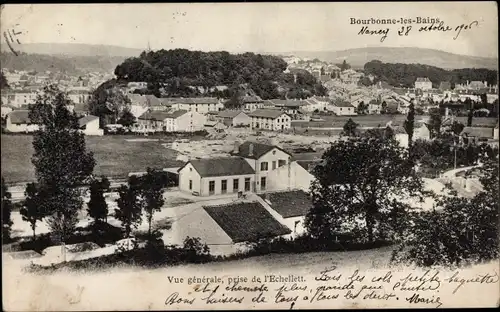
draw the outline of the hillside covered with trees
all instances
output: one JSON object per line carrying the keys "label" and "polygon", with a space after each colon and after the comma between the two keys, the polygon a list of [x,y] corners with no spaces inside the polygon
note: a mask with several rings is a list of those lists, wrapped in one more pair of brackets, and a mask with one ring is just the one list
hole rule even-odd
{"label": "hillside covered with trees", "polygon": [[88,72],[99,72],[108,73],[113,71],[113,69],[125,59],[124,57],[114,56],[57,56],[41,54],[30,54],[19,52],[17,56],[9,52],[0,52],[0,61],[2,65],[2,68],[7,68],[11,70],[43,72],[48,71],[65,73],[71,75],[79,75]]}
{"label": "hillside covered with trees", "polygon": [[311,74],[305,71],[298,73],[295,79],[293,74],[283,73],[287,66],[286,62],[275,56],[250,53],[238,54],[231,54],[225,51],[217,52],[210,52],[192,51],[184,49],[163,50],[144,52],[138,57],[129,58],[115,68],[115,73],[118,82],[144,81],[150,84],[147,92],[155,93],[162,88],[168,96],[197,96],[196,91],[189,87],[201,87],[208,89],[218,86],[227,86],[230,90],[231,97],[240,85],[245,85],[264,99],[283,97],[287,96],[291,98],[307,97],[313,95],[324,95],[326,90]]}
{"label": "hillside covered with trees", "polygon": [[451,83],[452,87],[456,84],[466,83],[468,81],[487,81],[489,86],[497,83],[498,71],[482,68],[469,68],[448,70],[441,68],[427,65],[417,64],[386,63],[376,60],[372,60],[364,65],[364,73],[367,75],[372,75],[376,77],[374,83],[380,81],[384,81],[393,86],[400,87],[414,87],[414,83],[417,77],[427,77],[432,81],[433,87],[437,88],[441,82],[447,81]]}

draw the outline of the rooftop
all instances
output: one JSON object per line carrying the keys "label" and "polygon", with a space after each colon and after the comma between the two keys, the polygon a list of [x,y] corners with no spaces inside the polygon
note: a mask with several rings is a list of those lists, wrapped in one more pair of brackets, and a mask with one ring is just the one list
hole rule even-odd
{"label": "rooftop", "polygon": [[259,109],[249,113],[250,118],[251,117],[268,118],[275,119],[285,114],[284,112],[277,109]]}
{"label": "rooftop", "polygon": [[237,116],[241,113],[243,113],[242,111],[238,110],[226,110],[218,112],[219,113],[218,116],[222,118],[233,118]]}
{"label": "rooftop", "polygon": [[291,230],[277,221],[259,202],[243,202],[217,206],[208,206],[202,207],[226,233],[231,238],[234,243],[253,241],[264,238],[273,237],[290,234]]}
{"label": "rooftop", "polygon": [[29,117],[29,111],[27,110],[15,110],[11,112],[8,115],[12,124],[31,124],[31,121]]}
{"label": "rooftop", "polygon": [[185,110],[176,110],[178,111],[168,112],[158,111],[146,112],[140,116],[139,117],[138,119],[143,120],[151,120],[162,121],[169,118],[175,119],[183,115],[188,112]]}
{"label": "rooftop", "polygon": [[278,212],[282,217],[286,218],[302,216],[305,216],[313,206],[311,197],[303,191],[299,190],[292,191],[288,191],[268,193],[259,195],[261,198],[269,200],[271,208]]}
{"label": "rooftop", "polygon": [[[261,143],[246,141],[238,147],[239,153],[238,151],[238,156],[240,156],[246,158],[254,159],[258,159],[267,153],[275,148],[277,148],[284,152],[288,154],[290,154],[280,148],[276,146]],[[250,146],[254,146],[253,147],[252,155],[250,155]]]}
{"label": "rooftop", "polygon": [[[249,165],[247,161],[240,157],[228,157],[224,158],[217,158],[197,159],[189,160],[186,164],[190,163],[200,175],[202,177],[210,177],[227,176],[244,175],[255,174],[254,169]],[[185,165],[178,170],[180,171]]]}
{"label": "rooftop", "polygon": [[87,116],[82,117],[78,120],[80,128],[81,127],[82,127],[92,121],[93,121],[97,119],[98,121],[99,117],[91,115],[87,115]]}

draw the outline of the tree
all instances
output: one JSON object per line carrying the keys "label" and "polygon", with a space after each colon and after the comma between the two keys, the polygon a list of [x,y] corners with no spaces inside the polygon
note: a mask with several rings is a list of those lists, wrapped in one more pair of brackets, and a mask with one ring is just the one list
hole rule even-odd
{"label": "tree", "polygon": [[315,167],[314,174],[316,178],[311,188],[313,207],[306,217],[305,224],[311,236],[319,240],[331,241],[337,233],[367,233],[363,235],[358,235],[358,239],[367,238],[371,243],[374,239],[395,238],[401,238],[404,234],[410,206],[402,200],[411,196],[421,196],[423,192],[423,184],[421,179],[417,176],[411,163],[407,158],[407,151],[394,139],[379,137],[362,136],[334,143],[324,154],[322,158],[322,164]]}
{"label": "tree", "polygon": [[115,210],[115,218],[121,222],[123,230],[125,234],[126,238],[129,238],[133,228],[137,228],[141,220],[142,209],[141,204],[139,197],[140,187],[140,180],[135,176],[131,176],[128,181],[128,185],[121,185],[118,190],[119,197],[116,201],[118,206]]}
{"label": "tree", "polygon": [[343,129],[343,134],[347,136],[354,136],[357,134],[357,130],[358,124],[351,119],[353,118],[349,118],[347,122],[344,124]]}
{"label": "tree", "polygon": [[130,105],[130,100],[126,94],[116,87],[111,89],[107,90],[108,94],[105,104],[113,116],[113,123],[117,123],[119,115],[123,113],[126,108]]}
{"label": "tree", "polygon": [[68,237],[73,234],[77,221],[77,214],[82,204],[80,187],[86,183],[92,173],[95,163],[92,152],[86,152],[85,137],[79,130],[78,118],[76,114],[69,111],[67,107],[71,102],[66,93],[62,92],[53,84],[44,88],[43,92],[37,98],[34,105],[30,108],[29,118],[40,126],[40,130],[33,135],[33,144],[34,152],[32,158],[36,176],[39,193],[42,200],[43,213],[49,216],[47,221],[53,233],[64,244]]}
{"label": "tree", "polygon": [[118,120],[118,124],[120,124],[127,128],[129,128],[135,124],[136,123],[136,119],[134,115],[131,112],[129,108],[125,108],[122,113],[120,119]]}
{"label": "tree", "polygon": [[37,186],[35,183],[30,183],[26,185],[25,194],[25,199],[23,203],[23,206],[20,211],[23,221],[26,221],[30,223],[30,226],[33,232],[33,241],[36,237],[36,223],[44,218],[44,212],[42,208],[42,205]]}
{"label": "tree", "polygon": [[415,215],[409,229],[412,235],[408,235],[399,249],[395,250],[392,261],[412,262],[420,266],[443,265],[459,265],[464,263],[468,264],[497,259],[499,254],[498,220],[499,214],[498,187],[499,183],[498,168],[498,159],[493,159],[486,162],[483,166],[478,168],[480,172],[480,181],[484,189],[472,198],[453,196],[439,199],[437,206],[442,209],[426,212],[421,212]]}
{"label": "tree", "polygon": [[412,145],[414,132],[415,111],[414,105],[412,102],[409,107],[409,109],[407,117],[404,123],[404,128],[405,130],[408,135],[408,141],[410,150]]}
{"label": "tree", "polygon": [[0,89],[9,88],[9,85],[7,80],[3,72],[0,72]]}
{"label": "tree", "polygon": [[474,114],[473,108],[471,108],[470,110],[469,108],[467,119],[467,127],[472,127],[473,116]]}
{"label": "tree", "polygon": [[350,69],[351,67],[346,61],[345,59],[340,66],[341,71],[344,71]]}
{"label": "tree", "polygon": [[451,132],[456,136],[459,136],[462,132],[465,127],[463,124],[457,121],[454,121],[450,127]]}
{"label": "tree", "polygon": [[366,104],[365,105],[364,101],[361,101],[358,105],[357,109],[357,113],[361,115],[363,115],[367,113],[368,108]]}
{"label": "tree", "polygon": [[431,110],[430,115],[429,123],[427,125],[430,131],[431,136],[432,138],[437,136],[440,134],[441,130],[442,118],[439,110],[437,109],[433,109],[435,110]]}
{"label": "tree", "polygon": [[105,176],[101,176],[101,185],[104,192],[105,190],[105,192],[110,190],[110,184],[111,186],[109,179]]}
{"label": "tree", "polygon": [[2,175],[1,182],[1,194],[2,200],[1,204],[2,214],[2,235],[5,239],[9,239],[10,235],[11,227],[13,223],[11,219],[11,213],[13,206],[11,199],[11,194],[8,189],[5,181]]}
{"label": "tree", "polygon": [[384,100],[381,104],[381,113],[384,114],[387,112],[387,104]]}
{"label": "tree", "polygon": [[160,211],[164,203],[163,194],[163,184],[161,178],[158,174],[158,172],[150,168],[147,168],[147,174],[141,177],[141,182],[140,195],[141,203],[143,208],[146,213],[148,224],[148,236],[151,237],[151,229],[153,216],[155,211]]}
{"label": "tree", "polygon": [[102,180],[100,181],[96,179],[91,182],[90,189],[90,199],[86,206],[88,206],[87,211],[89,216],[94,219],[94,224],[96,225],[103,221],[107,221],[108,210],[108,206],[105,200],[104,193],[104,185]]}

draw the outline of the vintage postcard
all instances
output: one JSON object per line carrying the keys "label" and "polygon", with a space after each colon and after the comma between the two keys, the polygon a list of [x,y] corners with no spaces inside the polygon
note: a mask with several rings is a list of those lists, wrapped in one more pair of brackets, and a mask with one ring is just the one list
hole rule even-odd
{"label": "vintage postcard", "polygon": [[39,4],[8,4],[0,7],[1,52],[2,301],[5,311],[51,311],[329,309],[499,307],[499,185],[498,14],[497,2],[469,2],[219,3]]}

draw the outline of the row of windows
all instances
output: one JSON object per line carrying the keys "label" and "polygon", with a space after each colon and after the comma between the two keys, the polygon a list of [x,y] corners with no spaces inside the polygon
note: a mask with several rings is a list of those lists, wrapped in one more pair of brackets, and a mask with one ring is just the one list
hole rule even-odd
{"label": "row of windows", "polygon": [[[279,167],[286,165],[286,160],[284,160],[280,159],[277,164],[277,161],[272,161],[272,170],[276,169],[278,164],[278,168]],[[268,171],[268,162],[261,162],[260,165],[260,170],[263,171]]]}
{"label": "row of windows", "polygon": [[[251,185],[251,179],[249,178],[245,178],[244,181],[244,191],[250,191]],[[228,180],[221,180],[221,193],[224,193],[223,194],[227,192],[227,186]],[[235,192],[239,191],[239,179],[233,179],[233,192]],[[209,194],[214,194],[215,190],[215,181],[209,181]],[[189,190],[192,190],[193,186],[193,181],[189,179]]]}

